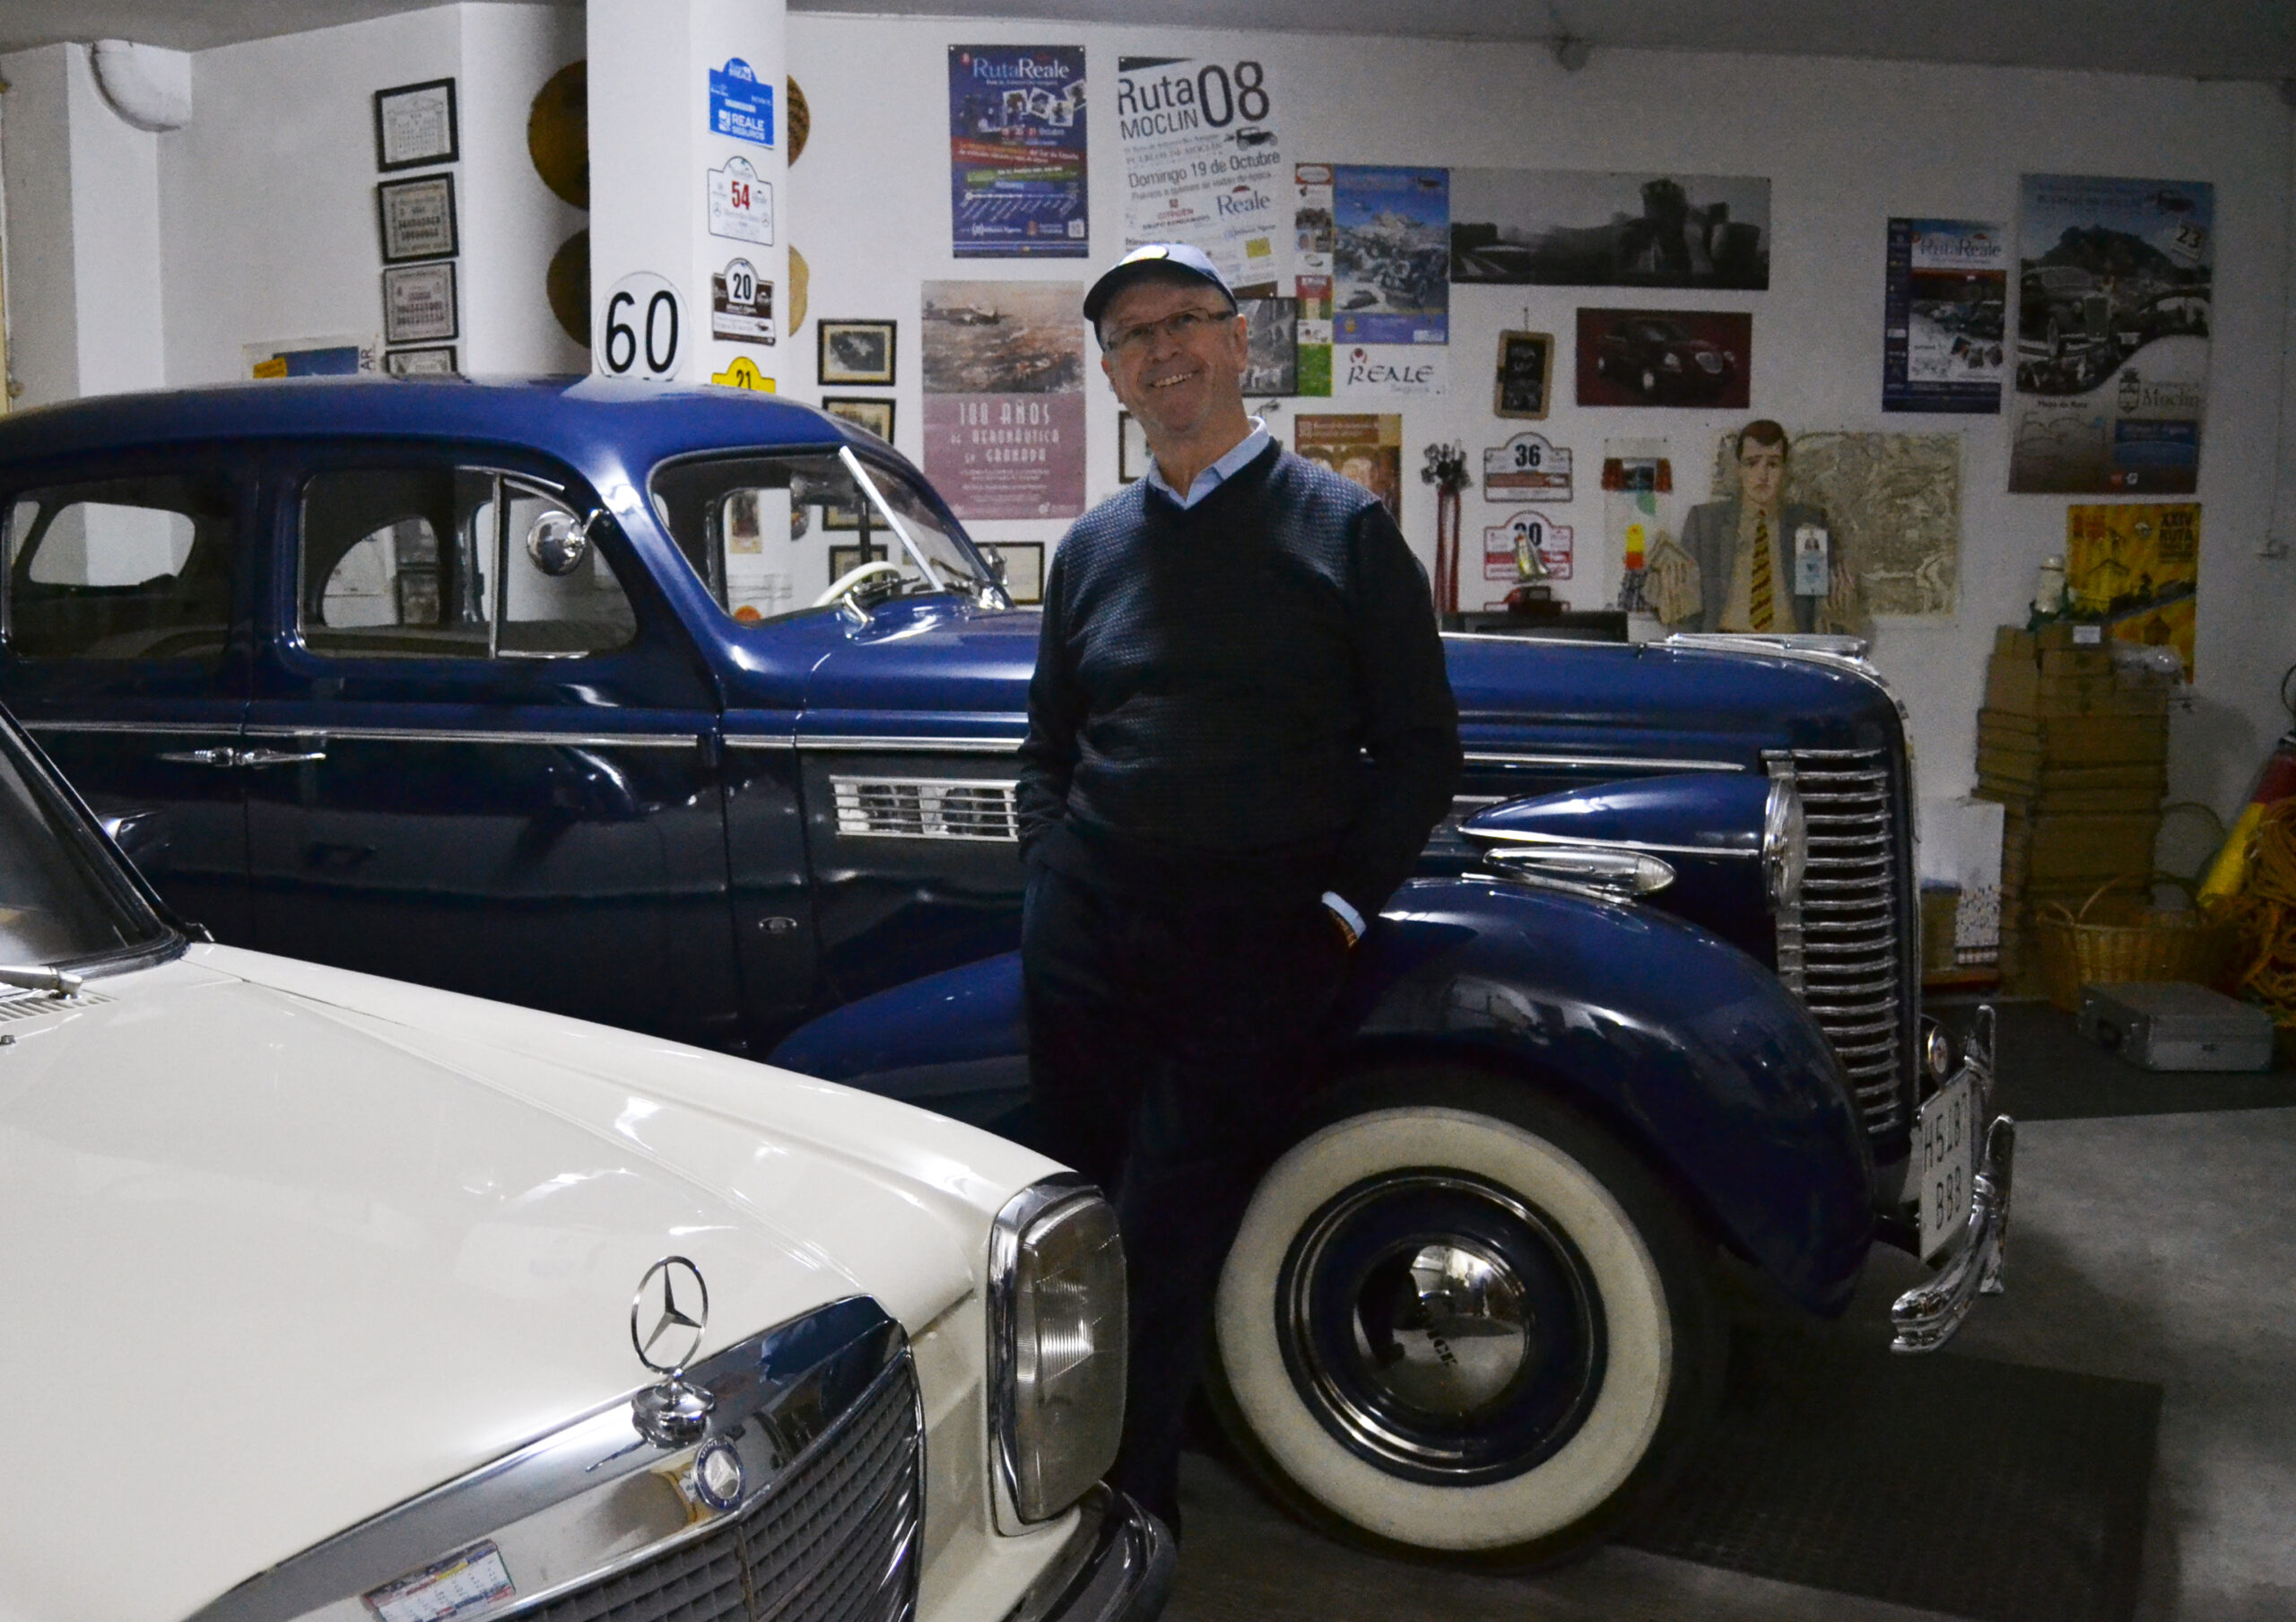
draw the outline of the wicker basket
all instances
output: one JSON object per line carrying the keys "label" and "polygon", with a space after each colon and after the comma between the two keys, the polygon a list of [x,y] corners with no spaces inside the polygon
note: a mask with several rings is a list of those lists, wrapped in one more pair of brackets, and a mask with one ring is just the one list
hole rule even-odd
{"label": "wicker basket", "polygon": [[2043,903],[2035,916],[2043,988],[2051,1004],[2066,1012],[2077,1012],[2083,985],[2126,981],[2186,981],[2220,987],[2238,945],[2237,931],[2195,911],[2157,911],[2132,896],[2107,896],[2115,885],[2134,881],[2114,880],[2094,891],[2076,914],[2059,902]]}

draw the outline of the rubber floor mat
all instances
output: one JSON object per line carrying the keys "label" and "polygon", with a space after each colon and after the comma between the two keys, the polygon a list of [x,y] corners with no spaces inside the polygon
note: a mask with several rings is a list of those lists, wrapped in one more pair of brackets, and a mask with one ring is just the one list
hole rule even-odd
{"label": "rubber floor mat", "polygon": [[1948,1355],[1917,1357],[1742,1333],[1731,1387],[1714,1432],[1657,1517],[1621,1541],[1652,1552],[1786,1582],[1990,1622],[2126,1622],[2134,1610],[2161,1391],[2156,1385]]}

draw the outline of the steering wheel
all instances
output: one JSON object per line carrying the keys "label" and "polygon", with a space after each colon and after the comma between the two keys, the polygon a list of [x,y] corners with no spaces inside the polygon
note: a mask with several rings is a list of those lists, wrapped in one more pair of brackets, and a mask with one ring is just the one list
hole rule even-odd
{"label": "steering wheel", "polygon": [[865,562],[848,571],[831,582],[827,589],[815,598],[811,606],[814,607],[827,606],[851,594],[862,581],[880,574],[902,575],[902,567],[890,561],[880,559]]}

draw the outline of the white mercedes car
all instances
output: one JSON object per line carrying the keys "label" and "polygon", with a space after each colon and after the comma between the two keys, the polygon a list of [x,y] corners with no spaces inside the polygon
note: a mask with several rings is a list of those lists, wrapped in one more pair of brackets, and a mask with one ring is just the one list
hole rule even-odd
{"label": "white mercedes car", "polygon": [[7,1513],[0,1517],[0,1618],[7,1622],[239,1622],[776,1618],[776,1622],[1138,1622],[1161,1609],[1173,1562],[1164,1530],[1100,1481],[1115,1451],[1124,1390],[1123,1261],[1109,1207],[1042,1156],[961,1125],[843,1087],[600,1026],[188,939],[11,719],[0,716],[0,1388],[14,1391]]}

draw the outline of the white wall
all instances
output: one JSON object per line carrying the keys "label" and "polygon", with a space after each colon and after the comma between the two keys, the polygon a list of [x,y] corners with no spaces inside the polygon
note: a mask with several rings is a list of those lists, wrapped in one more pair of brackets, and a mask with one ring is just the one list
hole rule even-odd
{"label": "white wall", "polygon": [[460,362],[467,371],[580,371],[586,357],[559,332],[544,297],[543,277],[552,254],[582,218],[544,188],[526,154],[526,123],[532,98],[557,66],[581,55],[581,13],[547,5],[459,4],[203,51],[193,57],[194,119],[182,130],[159,138],[167,246],[167,381],[179,386],[247,377],[247,344],[382,332],[373,92],[387,86],[443,77],[457,79],[461,160],[455,167],[459,228]]}
{"label": "white wall", "polygon": [[[913,456],[919,449],[918,283],[931,277],[1084,279],[1121,250],[1125,197],[1111,91],[1118,55],[1218,53],[1265,61],[1289,112],[1281,127],[1287,160],[1761,174],[1772,179],[1772,286],[1761,294],[1455,286],[1449,396],[1389,406],[1405,413],[1405,530],[1431,559],[1435,497],[1414,477],[1422,445],[1458,437],[1473,453],[1505,437],[1488,406],[1497,332],[1522,322],[1561,339],[1550,438],[1578,451],[1581,495],[1554,515],[1588,537],[1603,527],[1591,473],[1607,437],[1669,437],[1692,495],[1704,497],[1708,448],[1724,427],[1761,414],[1800,430],[1961,431],[1965,436],[1961,610],[1952,620],[1884,622],[1874,651],[1911,710],[1926,798],[1961,792],[1973,777],[1974,719],[1995,625],[2022,617],[2039,559],[2064,550],[2066,498],[2006,495],[2006,418],[1887,415],[1879,409],[1884,221],[1892,214],[2015,220],[2021,172],[2120,174],[2214,182],[2219,228],[2213,371],[2199,494],[2205,509],[2196,706],[2176,722],[2173,792],[2229,805],[2285,721],[2273,692],[2296,646],[2296,563],[2259,561],[2283,442],[2277,415],[2291,220],[2291,116],[2267,86],[1998,69],[1604,50],[1572,75],[1539,47],[1014,22],[867,19],[792,13],[788,62],[812,102],[812,144],[790,172],[790,239],[811,262],[813,316],[900,319],[898,440]],[[956,261],[950,253],[945,47],[996,42],[1085,45],[1092,80],[1091,261]],[[1752,413],[1577,408],[1568,348],[1578,305],[1619,304],[1751,310],[1755,317]],[[1115,400],[1091,378],[1090,495],[1116,490]],[[804,397],[814,352],[809,322],[783,386]],[[1059,524],[982,524],[987,538],[1056,538]]]}

